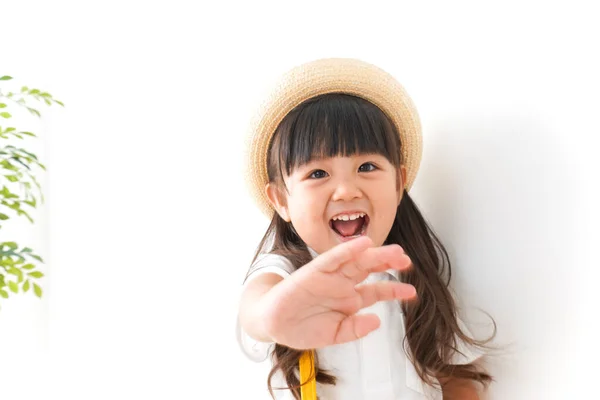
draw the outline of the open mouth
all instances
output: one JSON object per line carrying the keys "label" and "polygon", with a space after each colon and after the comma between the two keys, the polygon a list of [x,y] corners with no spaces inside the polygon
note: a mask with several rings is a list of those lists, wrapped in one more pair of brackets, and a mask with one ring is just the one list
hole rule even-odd
{"label": "open mouth", "polygon": [[369,223],[369,217],[365,213],[357,212],[358,213],[342,214],[333,217],[330,221],[330,226],[334,232],[343,238],[348,239],[358,237],[364,235]]}

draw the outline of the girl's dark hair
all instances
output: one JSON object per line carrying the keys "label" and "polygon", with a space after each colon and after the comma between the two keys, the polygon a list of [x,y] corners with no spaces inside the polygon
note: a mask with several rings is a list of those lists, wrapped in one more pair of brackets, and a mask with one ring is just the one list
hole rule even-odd
{"label": "girl's dark hair", "polygon": [[[477,365],[451,365],[451,356],[457,351],[457,338],[471,345],[483,347],[495,336],[496,328],[495,321],[493,334],[486,341],[479,341],[469,337],[462,331],[457,322],[456,304],[449,290],[451,266],[447,251],[423,217],[408,193],[404,190],[402,199],[397,209],[395,220],[386,240],[386,244],[399,244],[412,260],[413,266],[410,271],[401,273],[401,280],[415,286],[419,301],[401,304],[405,313],[406,338],[412,354],[407,354],[411,359],[420,378],[434,387],[432,378],[440,375],[477,381],[487,387],[493,378]],[[282,186],[284,173],[288,175],[297,167],[318,158],[359,154],[379,154],[386,157],[399,171],[403,161],[400,154],[401,145],[397,129],[380,109],[366,100],[346,94],[326,94],[309,99],[292,110],[280,123],[270,144],[267,161],[269,181]],[[306,245],[296,233],[292,225],[274,213],[271,223],[259,245],[254,260],[264,251],[286,256],[297,269],[313,260]],[[272,377],[280,370],[296,399],[300,399],[298,368],[301,351],[276,344],[273,356],[274,364],[268,378],[269,391],[273,397]],[[315,362],[317,382],[324,384],[335,384],[337,378],[318,367],[318,357]]]}

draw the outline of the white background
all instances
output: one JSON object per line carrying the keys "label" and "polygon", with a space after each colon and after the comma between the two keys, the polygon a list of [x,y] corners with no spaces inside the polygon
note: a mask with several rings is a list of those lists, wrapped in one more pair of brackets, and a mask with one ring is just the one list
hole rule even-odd
{"label": "white background", "polygon": [[[24,220],[3,231],[0,239],[25,241],[46,257],[43,300],[25,294],[2,300],[0,314],[0,397],[12,400],[50,398],[75,399],[207,398],[206,391],[218,391],[211,398],[265,398],[267,365],[256,365],[242,357],[235,341],[234,326],[238,292],[246,270],[267,223],[246,194],[242,178],[242,142],[254,106],[277,76],[296,64],[322,57],[358,57],[392,72],[410,93],[421,115],[424,139],[423,161],[412,194],[449,249],[454,265],[454,286],[466,311],[481,307],[498,322],[498,344],[504,347],[489,366],[497,381],[491,388],[488,399],[564,399],[593,397],[597,351],[598,207],[599,64],[597,54],[598,25],[590,2],[411,2],[249,2],[208,4],[178,1],[30,2],[0,2],[0,75],[13,75],[13,83],[47,90],[67,105],[64,109],[41,107],[43,119],[33,125],[42,139],[34,145],[50,170],[42,179],[47,200],[32,226]],[[485,321],[479,314],[468,312],[471,321]],[[481,324],[473,329],[486,333]]]}

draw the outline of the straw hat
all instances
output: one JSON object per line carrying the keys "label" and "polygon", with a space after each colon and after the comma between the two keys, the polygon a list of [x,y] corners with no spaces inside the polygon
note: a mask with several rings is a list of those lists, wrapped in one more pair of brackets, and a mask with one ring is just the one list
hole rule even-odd
{"label": "straw hat", "polygon": [[417,174],[422,154],[422,141],[420,120],[414,104],[400,83],[392,76],[376,66],[356,59],[338,58],[330,58],[309,62],[296,67],[283,75],[259,108],[252,122],[246,145],[246,179],[251,195],[262,212],[271,219],[274,211],[266,196],[265,187],[268,182],[267,167],[267,154],[270,141],[279,124],[290,111],[302,102],[318,95],[332,93],[343,93],[357,96],[369,101],[380,108],[395,125],[399,133],[402,146],[401,150],[403,163],[407,170],[406,190],[409,190]]}

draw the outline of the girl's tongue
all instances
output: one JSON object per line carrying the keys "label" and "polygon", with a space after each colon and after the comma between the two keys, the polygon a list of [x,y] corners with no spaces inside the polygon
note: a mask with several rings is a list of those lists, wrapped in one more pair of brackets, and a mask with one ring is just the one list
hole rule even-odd
{"label": "girl's tongue", "polygon": [[360,232],[364,223],[364,218],[356,218],[358,219],[345,221],[341,220],[336,220],[332,221],[332,226],[340,235],[345,236],[354,236]]}

